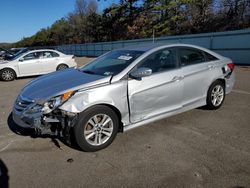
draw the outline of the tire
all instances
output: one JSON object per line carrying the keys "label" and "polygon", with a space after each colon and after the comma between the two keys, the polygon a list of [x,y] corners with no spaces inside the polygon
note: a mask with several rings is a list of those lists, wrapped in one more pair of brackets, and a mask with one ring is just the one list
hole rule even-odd
{"label": "tire", "polygon": [[223,82],[218,80],[217,80],[210,86],[207,95],[207,103],[206,107],[211,110],[215,110],[221,107],[224,101],[225,97],[225,86]]}
{"label": "tire", "polygon": [[63,70],[68,68],[69,67],[65,64],[60,64],[58,65],[56,70],[58,71]]}
{"label": "tire", "polygon": [[16,74],[14,70],[10,68],[5,68],[1,70],[0,71],[0,79],[4,81],[12,81],[16,78]]}
{"label": "tire", "polygon": [[84,151],[88,152],[92,152],[100,150],[105,148],[111,144],[115,138],[117,134],[119,125],[119,120],[115,112],[110,108],[106,106],[101,105],[97,105],[97,106],[92,107],[81,113],[80,113],[77,121],[73,129],[75,140],[78,146]]}

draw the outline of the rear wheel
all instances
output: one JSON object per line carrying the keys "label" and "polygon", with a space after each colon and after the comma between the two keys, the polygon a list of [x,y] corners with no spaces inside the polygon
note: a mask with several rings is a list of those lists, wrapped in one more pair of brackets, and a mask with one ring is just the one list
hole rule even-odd
{"label": "rear wheel", "polygon": [[0,72],[0,76],[1,80],[6,81],[13,81],[15,79],[16,75],[15,71],[9,68],[4,68],[6,69],[2,69]]}
{"label": "rear wheel", "polygon": [[115,138],[118,131],[119,122],[118,118],[116,114],[113,110],[108,107],[99,105],[97,105],[83,112],[79,115],[79,119],[74,127],[74,133],[76,141],[76,142],[81,149],[88,152],[91,152],[106,148],[107,146],[111,144],[114,139]]}
{"label": "rear wheel", "polygon": [[59,71],[59,70],[63,70],[69,67],[65,64],[61,64],[59,65],[58,65],[56,70]]}
{"label": "rear wheel", "polygon": [[218,80],[211,85],[208,91],[207,98],[207,107],[212,110],[214,110],[220,108],[224,101],[225,97],[225,87],[223,82]]}

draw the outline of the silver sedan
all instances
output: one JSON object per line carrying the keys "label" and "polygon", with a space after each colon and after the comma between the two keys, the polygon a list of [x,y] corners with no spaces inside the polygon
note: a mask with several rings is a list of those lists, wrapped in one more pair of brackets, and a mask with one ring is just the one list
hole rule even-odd
{"label": "silver sedan", "polygon": [[145,124],[202,106],[206,107],[213,110],[218,109],[223,103],[226,95],[232,90],[235,80],[234,71],[234,65],[231,60],[207,49],[196,46],[184,44],[171,44],[167,45],[150,45],[137,47],[133,47],[112,51],[94,60],[87,65],[77,69],[70,69],[49,74],[38,78],[31,82],[23,88],[14,105],[12,114],[15,122],[22,127],[33,128],[40,134],[56,134],[64,137],[67,141],[71,141],[71,136],[73,136],[80,148],[85,151],[96,151],[104,148],[111,144],[118,132],[126,131]]}

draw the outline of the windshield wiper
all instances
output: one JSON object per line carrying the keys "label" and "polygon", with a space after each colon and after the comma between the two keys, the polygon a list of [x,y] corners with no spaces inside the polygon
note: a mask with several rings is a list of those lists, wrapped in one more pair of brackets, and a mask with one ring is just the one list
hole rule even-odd
{"label": "windshield wiper", "polygon": [[97,74],[95,72],[88,70],[83,70],[82,72],[89,74]]}

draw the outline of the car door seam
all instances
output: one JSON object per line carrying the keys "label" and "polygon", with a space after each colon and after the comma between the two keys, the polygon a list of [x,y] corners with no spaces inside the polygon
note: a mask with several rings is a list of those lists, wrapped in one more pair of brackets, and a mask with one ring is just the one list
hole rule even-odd
{"label": "car door seam", "polygon": [[[162,84],[152,87],[146,89],[135,93],[133,93],[133,95],[136,94],[147,91],[151,89],[156,89],[154,88],[160,87],[164,85],[172,83],[178,81],[176,80],[170,80],[170,81],[162,83]],[[182,80],[181,78],[180,80]],[[184,79],[184,76],[183,77]]]}
{"label": "car door seam", "polygon": [[194,72],[184,75],[184,78],[187,77],[197,74],[203,72],[207,71],[209,69],[206,69],[208,68],[204,69]]}

